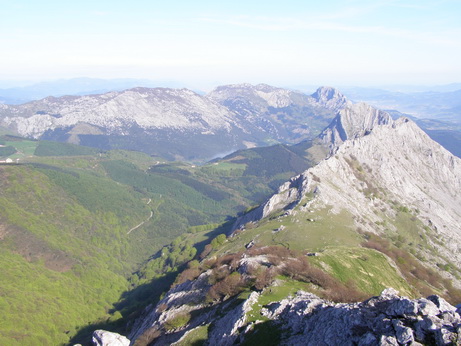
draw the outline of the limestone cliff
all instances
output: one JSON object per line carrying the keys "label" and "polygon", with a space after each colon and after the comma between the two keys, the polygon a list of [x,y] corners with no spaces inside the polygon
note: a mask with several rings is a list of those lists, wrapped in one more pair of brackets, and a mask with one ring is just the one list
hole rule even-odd
{"label": "limestone cliff", "polygon": [[436,295],[413,300],[400,296],[394,289],[386,289],[380,296],[371,298],[361,303],[335,304],[319,298],[312,294],[304,292],[298,292],[296,296],[285,299],[278,303],[272,303],[264,310],[264,314],[277,324],[282,325],[285,332],[281,342],[285,345],[411,345],[425,344],[448,345],[460,343],[461,319],[458,310]]}
{"label": "limestone cliff", "polygon": [[305,203],[307,194],[313,195],[315,200],[309,200],[310,208],[332,207],[333,213],[345,209],[353,215],[357,226],[367,231],[378,233],[384,229],[378,225],[396,217],[396,209],[410,211],[431,231],[432,245],[444,256],[459,266],[461,261],[461,161],[431,139],[411,120],[404,118],[394,121],[385,113],[363,104],[348,107],[340,112],[332,123],[319,137],[332,148],[331,156],[310,169],[281,186],[279,192],[259,207],[237,221],[233,229],[243,228],[249,222],[255,222],[279,210],[290,209]]}
{"label": "limestone cliff", "polygon": [[384,125],[392,123],[391,116],[387,113],[372,107],[364,103],[357,103],[359,104],[350,105],[339,112],[332,122],[319,136],[320,139],[332,149],[337,148],[346,140],[362,137],[368,135],[377,125]]}

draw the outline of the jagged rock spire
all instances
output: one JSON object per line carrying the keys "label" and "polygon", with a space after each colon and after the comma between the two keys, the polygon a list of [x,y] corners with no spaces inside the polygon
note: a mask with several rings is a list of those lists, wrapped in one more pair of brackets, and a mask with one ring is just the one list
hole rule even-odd
{"label": "jagged rock spire", "polygon": [[335,88],[323,86],[318,88],[315,93],[311,95],[318,103],[328,108],[333,110],[338,111],[346,106],[351,104],[351,102],[347,100],[347,98]]}
{"label": "jagged rock spire", "polygon": [[336,148],[346,140],[365,136],[372,132],[375,127],[379,125],[392,125],[393,121],[391,117],[388,113],[377,109],[365,103],[359,103],[355,104],[347,105],[344,109],[340,110],[329,126],[319,135],[319,138],[332,149]]}

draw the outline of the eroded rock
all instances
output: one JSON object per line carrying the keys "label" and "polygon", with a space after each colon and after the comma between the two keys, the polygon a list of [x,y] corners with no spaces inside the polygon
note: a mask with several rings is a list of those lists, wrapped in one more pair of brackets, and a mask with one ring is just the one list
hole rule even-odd
{"label": "eroded rock", "polygon": [[120,334],[107,331],[103,330],[97,330],[93,332],[93,334],[92,341],[95,346],[129,346],[130,344],[130,340],[124,336],[120,335]]}
{"label": "eroded rock", "polygon": [[295,296],[270,305],[263,309],[263,314],[271,319],[285,331],[282,339],[284,345],[406,345],[431,344],[443,345],[456,344],[459,336],[460,326],[460,317],[455,308],[438,296],[432,296],[427,299],[412,300],[406,297],[399,296],[395,290],[385,290],[380,296],[372,298],[362,303],[343,303],[339,304],[326,301],[312,294],[304,292],[298,292]]}

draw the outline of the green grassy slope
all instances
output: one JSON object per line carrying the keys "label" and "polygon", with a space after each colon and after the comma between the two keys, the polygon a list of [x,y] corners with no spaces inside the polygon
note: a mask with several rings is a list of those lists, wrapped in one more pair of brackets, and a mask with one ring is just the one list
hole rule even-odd
{"label": "green grassy slope", "polygon": [[[248,160],[244,163],[221,162],[197,167],[189,164],[171,163],[143,154],[120,150],[107,152],[68,144],[28,140],[3,134],[2,145],[12,146],[17,152],[20,165],[1,165],[0,170],[0,305],[5,313],[0,328],[0,344],[57,344],[82,341],[76,334],[90,325],[129,316],[148,299],[156,299],[172,282],[176,273],[184,263],[203,250],[204,244],[224,230],[215,227],[230,217],[259,201],[274,191],[266,186],[266,182],[284,179],[304,168],[306,163],[300,159],[301,164],[296,163],[297,158],[291,158],[292,163],[285,171],[276,165],[272,170],[269,162],[286,151],[281,146],[278,153],[258,153],[254,161]],[[259,167],[264,168],[266,173],[258,182]],[[157,252],[156,261],[145,262]],[[271,160],[264,159],[265,155],[272,155]],[[244,166],[252,169],[245,172]]]}
{"label": "green grassy slope", "polygon": [[[126,235],[126,230],[147,214],[148,210],[143,202],[134,198],[124,187],[104,186],[95,181],[93,186],[99,187],[92,195],[84,198],[86,183],[84,178],[79,183],[80,197],[69,193],[69,186],[62,187],[53,181],[56,177],[55,171],[20,165],[0,168],[1,184],[0,194],[1,256],[1,274],[0,285],[2,304],[9,313],[3,315],[3,322],[0,326],[3,344],[49,344],[66,343],[77,328],[106,315],[112,304],[127,287],[124,275],[131,271],[136,260]],[[118,207],[132,211],[129,217],[116,215],[119,210],[100,207],[92,209],[94,205],[116,195],[122,195],[127,201]]]}
{"label": "green grassy slope", "polygon": [[[187,269],[180,274],[177,283],[196,278],[205,271],[209,272],[208,282],[210,286],[201,304],[207,303],[222,316],[247,299],[252,291],[258,291],[260,295],[242,323],[241,330],[250,330],[243,344],[254,345],[276,344],[283,330],[278,329],[261,312],[268,303],[279,301],[301,289],[337,302],[361,301],[371,296],[379,295],[384,288],[393,287],[403,295],[415,298],[437,294],[442,296],[454,305],[461,301],[461,291],[453,287],[451,281],[432,269],[433,265],[419,255],[424,246],[430,246],[421,235],[430,236],[429,232],[409,210],[400,206],[394,217],[389,217],[384,224],[376,224],[377,230],[382,231],[382,227],[391,225],[396,229],[386,230],[379,235],[362,231],[355,226],[352,217],[345,211],[333,214],[329,208],[314,208],[305,214],[296,207],[292,213],[279,212],[255,223],[247,224],[245,230],[237,232],[227,239],[220,235],[212,241],[201,262],[191,261]],[[186,336],[180,344],[203,343],[208,337],[208,332],[216,326],[211,323],[203,325]],[[152,334],[149,340],[149,329],[139,340],[138,345],[144,345],[145,340],[151,341],[159,335]],[[455,276],[459,274],[454,267],[442,268]],[[196,311],[191,311],[189,317],[193,326]],[[248,263],[245,270],[240,265],[241,261]],[[182,323],[179,328],[186,327],[186,323]]]}
{"label": "green grassy slope", "polygon": [[[258,247],[271,246],[280,246],[293,251],[300,251],[305,254],[316,254],[308,257],[310,262],[345,283],[352,281],[357,289],[369,295],[379,294],[384,287],[392,287],[409,296],[425,296],[436,293],[456,304],[461,298],[461,292],[453,287],[450,281],[432,269],[435,265],[427,259],[433,248],[428,239],[436,240],[435,234],[417,218],[417,213],[401,206],[397,206],[395,215],[376,225],[376,230],[380,235],[362,232],[355,224],[352,216],[345,211],[338,213],[332,213],[329,208],[313,208],[308,212],[300,210],[300,206],[296,206],[292,213],[280,212],[252,224],[247,224],[246,229],[229,238],[222,246],[212,252],[209,256],[220,256],[246,251],[246,246],[251,243]],[[438,265],[439,269],[459,278],[460,272],[452,265]]]}

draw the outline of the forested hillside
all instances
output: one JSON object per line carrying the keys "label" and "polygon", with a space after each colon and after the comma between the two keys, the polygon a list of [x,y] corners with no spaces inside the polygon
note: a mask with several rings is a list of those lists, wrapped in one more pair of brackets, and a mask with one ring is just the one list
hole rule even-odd
{"label": "forested hillside", "polygon": [[[29,140],[4,134],[0,139],[5,147],[14,149],[14,164],[0,165],[0,239],[1,255],[0,304],[6,315],[0,327],[0,344],[51,344],[66,343],[80,330],[78,341],[85,337],[85,325],[97,323],[117,325],[117,320],[131,318],[146,301],[155,301],[173,282],[175,273],[213,238],[226,230],[217,226],[253,205],[259,203],[273,191],[267,184],[276,187],[280,181],[307,167],[309,161],[292,153],[292,165],[285,167],[271,165],[269,161],[290,151],[286,148],[274,147],[263,152],[241,153],[238,162],[230,160],[214,162],[203,166],[168,161],[140,153],[124,151],[103,151],[69,144]],[[258,178],[258,173],[263,167],[265,174]]]}

